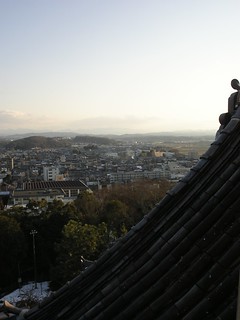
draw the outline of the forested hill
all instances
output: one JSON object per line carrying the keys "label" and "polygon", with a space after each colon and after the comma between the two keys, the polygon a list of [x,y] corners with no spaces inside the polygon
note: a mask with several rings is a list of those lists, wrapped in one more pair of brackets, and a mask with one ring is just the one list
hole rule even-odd
{"label": "forested hill", "polygon": [[30,137],[24,138],[9,142],[6,146],[6,148],[11,149],[16,149],[25,150],[35,148],[57,148],[66,146],[70,145],[68,140],[60,140],[55,138],[51,138],[40,136],[32,136]]}
{"label": "forested hill", "polygon": [[74,142],[79,143],[99,144],[106,145],[115,144],[117,143],[116,140],[111,139],[106,137],[90,136],[76,136],[73,140]]}
{"label": "forested hill", "polygon": [[44,148],[42,149],[58,148],[71,146],[71,144],[76,144],[81,143],[86,144],[107,145],[114,144],[118,143],[115,140],[103,137],[91,136],[75,136],[77,137],[71,139],[67,138],[53,138],[41,136],[32,136],[24,138],[15,140],[7,143],[5,146],[8,149],[15,149],[26,150],[34,148]]}

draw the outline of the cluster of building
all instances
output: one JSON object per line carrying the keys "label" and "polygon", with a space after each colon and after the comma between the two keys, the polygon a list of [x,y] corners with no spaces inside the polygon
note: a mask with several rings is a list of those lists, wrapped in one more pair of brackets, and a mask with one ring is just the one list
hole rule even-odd
{"label": "cluster of building", "polygon": [[0,170],[1,195],[10,195],[9,203],[13,205],[24,205],[29,202],[29,199],[53,201],[55,199],[60,199],[65,202],[74,200],[82,190],[88,190],[99,189],[119,183],[126,183],[134,181],[138,179],[157,179],[178,180],[185,175],[189,168],[195,164],[198,158],[197,154],[193,152],[187,156],[183,156],[167,150],[162,150],[158,148],[154,149],[152,145],[139,145],[135,144],[131,145],[122,143],[122,145],[100,146],[83,144],[73,145],[69,148],[47,149],[34,148],[26,151],[20,150],[1,150],[0,161]]}

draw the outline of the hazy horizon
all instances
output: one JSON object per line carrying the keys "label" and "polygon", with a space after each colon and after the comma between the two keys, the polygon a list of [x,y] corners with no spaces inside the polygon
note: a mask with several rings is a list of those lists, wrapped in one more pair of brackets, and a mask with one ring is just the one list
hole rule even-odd
{"label": "hazy horizon", "polygon": [[231,80],[239,76],[238,54],[240,45],[236,39],[237,22],[240,4],[238,0],[221,1],[217,0],[204,0],[200,2],[185,0],[179,1],[147,0],[89,0],[10,0],[1,0],[0,5],[0,31],[1,41],[0,62],[1,66],[0,85],[0,132],[59,131],[72,131],[97,134],[113,134],[208,130],[217,131],[219,125],[218,118],[220,114],[227,111],[227,99],[234,90],[230,86]]}
{"label": "hazy horizon", "polygon": [[180,134],[180,133],[187,134],[193,133],[194,134],[202,133],[203,134],[211,134],[217,131],[219,126],[215,129],[217,130],[211,129],[186,129],[182,128],[182,129],[163,130],[162,131],[160,127],[158,131],[155,127],[155,129],[143,130],[139,129],[139,130],[132,128],[114,128],[110,126],[105,128],[98,127],[85,129],[83,128],[63,128],[59,127],[53,128],[44,127],[40,128],[33,128],[25,126],[26,127],[20,128],[18,127],[5,129],[1,127],[0,130],[0,135],[22,134],[31,133],[36,134],[34,133],[59,132],[69,132],[90,135],[88,134],[97,135],[113,135],[136,134],[152,134],[156,133],[157,134],[161,133]]}
{"label": "hazy horizon", "polygon": [[24,129],[18,130],[0,130],[0,137],[5,137],[18,136],[22,137],[27,136],[42,136],[40,135],[52,137],[63,136],[74,136],[78,135],[95,136],[107,136],[111,137],[116,136],[132,135],[155,136],[193,136],[215,136],[216,131],[212,130],[190,130],[168,131],[161,131],[137,132],[124,132],[114,133],[110,131],[109,132],[100,130],[95,132],[91,131],[83,131],[79,130],[77,131],[65,130],[53,131]]}

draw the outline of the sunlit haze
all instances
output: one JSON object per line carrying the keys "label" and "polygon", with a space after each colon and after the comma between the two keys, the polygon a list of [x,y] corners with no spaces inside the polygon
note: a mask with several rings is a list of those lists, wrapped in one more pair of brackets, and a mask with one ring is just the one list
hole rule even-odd
{"label": "sunlit haze", "polygon": [[231,79],[240,77],[238,26],[240,7],[240,0],[173,0],[169,1],[163,0],[0,0],[0,37],[1,41],[0,60],[1,67],[0,80],[0,132],[58,130],[97,134],[102,133],[136,133],[184,130],[217,130],[219,126],[218,118],[220,114],[227,111],[227,100],[233,90],[230,85]]}

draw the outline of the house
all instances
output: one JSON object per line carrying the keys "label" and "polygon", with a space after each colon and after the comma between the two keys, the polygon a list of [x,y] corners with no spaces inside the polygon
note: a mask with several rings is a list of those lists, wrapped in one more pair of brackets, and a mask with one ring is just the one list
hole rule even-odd
{"label": "house", "polygon": [[227,320],[236,319],[240,260],[240,106],[239,84],[232,87],[237,90],[229,99],[229,111],[220,117],[220,127],[215,140],[193,168],[166,195],[159,204],[122,238],[82,273],[51,296],[38,306],[30,310],[24,317],[29,320],[83,320],[87,319],[122,320],[143,320],[147,319],[170,320],[197,320],[210,319]]}

